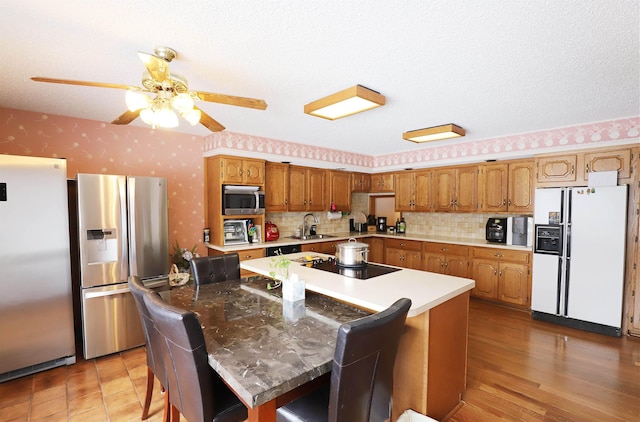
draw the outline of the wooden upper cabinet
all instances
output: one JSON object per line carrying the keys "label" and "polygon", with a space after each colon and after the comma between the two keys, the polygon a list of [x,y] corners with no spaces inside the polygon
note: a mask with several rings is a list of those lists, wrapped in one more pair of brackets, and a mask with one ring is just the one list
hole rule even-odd
{"label": "wooden upper cabinet", "polygon": [[527,160],[508,163],[499,163],[480,165],[480,173],[481,209],[485,212],[507,212],[529,213],[533,212],[533,160]]}
{"label": "wooden upper cabinet", "polygon": [[371,192],[393,192],[395,188],[394,183],[394,173],[379,173],[371,175]]}
{"label": "wooden upper cabinet", "polygon": [[351,188],[352,192],[369,192],[371,188],[371,175],[366,173],[353,172],[352,175],[352,184]]}
{"label": "wooden upper cabinet", "polygon": [[631,164],[633,157],[631,147],[612,149],[611,148],[585,151],[577,153],[537,156],[535,160],[536,164],[536,184],[544,187],[561,186],[588,186],[589,173],[608,171],[616,171],[618,184],[631,183],[632,179]]}
{"label": "wooden upper cabinet", "polygon": [[221,172],[220,177],[222,183],[229,184],[263,185],[265,181],[265,160],[250,159],[237,157],[220,157],[219,159]]}
{"label": "wooden upper cabinet", "polygon": [[267,212],[284,211],[288,211],[289,181],[289,165],[283,163],[267,162],[265,166],[265,207]]}
{"label": "wooden upper cabinet", "polygon": [[325,200],[326,188],[326,183],[325,170],[321,169],[297,166],[289,166],[289,198],[288,211],[321,211],[327,209],[327,205]]}
{"label": "wooden upper cabinet", "polygon": [[577,179],[576,173],[577,163],[577,154],[572,154],[570,155],[547,157],[540,157],[536,159],[537,175],[537,183],[568,183],[575,182]]}
{"label": "wooden upper cabinet", "polygon": [[478,205],[478,166],[465,166],[467,167],[435,169],[433,173],[433,183],[434,211],[439,212],[449,212],[453,211],[462,212],[473,212],[477,211]]}
{"label": "wooden upper cabinet", "polygon": [[394,178],[395,200],[395,211],[412,211],[414,198],[413,193],[414,189],[413,182],[413,172],[400,172],[395,174]]}
{"label": "wooden upper cabinet", "polygon": [[533,213],[534,203],[533,162],[532,160],[529,161],[516,162],[509,164],[508,195],[507,208],[509,212],[526,213]]}
{"label": "wooden upper cabinet", "polygon": [[337,211],[350,211],[351,199],[351,173],[342,171],[334,171],[332,170],[327,172],[329,180],[329,204],[334,203]]}
{"label": "wooden upper cabinet", "polygon": [[432,170],[419,170],[417,171],[409,171],[399,172],[394,175],[395,199],[395,211],[431,211],[432,206],[431,183]]}
{"label": "wooden upper cabinet", "polygon": [[414,211],[421,211],[423,212],[432,210],[433,202],[432,187],[431,183],[432,175],[432,170],[421,170],[414,173],[414,188],[415,192],[414,207]]}
{"label": "wooden upper cabinet", "polygon": [[588,173],[607,171],[617,171],[619,180],[629,179],[631,175],[631,171],[630,167],[631,161],[631,148],[626,149],[585,153],[584,156],[584,179],[588,180]]}

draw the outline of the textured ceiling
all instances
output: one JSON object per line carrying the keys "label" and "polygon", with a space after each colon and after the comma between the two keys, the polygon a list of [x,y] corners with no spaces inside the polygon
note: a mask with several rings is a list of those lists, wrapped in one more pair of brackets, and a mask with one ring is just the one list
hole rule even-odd
{"label": "textured ceiling", "polygon": [[[1,88],[0,106],[109,122],[125,111],[124,90],[37,83],[28,78],[38,76],[139,85],[143,66],[136,51],[152,53],[155,46],[166,45],[178,51],[178,57],[170,66],[172,71],[188,77],[190,89],[264,99],[269,106],[265,111],[201,102],[197,104],[229,131],[374,155],[413,150],[422,147],[401,139],[404,131],[453,122],[467,129],[467,140],[477,140],[640,115],[640,30],[638,0],[541,0],[524,2],[499,0],[333,1],[266,0],[195,1],[191,0],[81,1],[2,0],[0,7]],[[367,86],[384,94],[388,103],[383,107],[332,122],[303,114],[304,104],[356,84]],[[192,127],[182,120],[176,131],[204,136],[211,133],[201,125]],[[145,126],[138,118],[132,125]]]}

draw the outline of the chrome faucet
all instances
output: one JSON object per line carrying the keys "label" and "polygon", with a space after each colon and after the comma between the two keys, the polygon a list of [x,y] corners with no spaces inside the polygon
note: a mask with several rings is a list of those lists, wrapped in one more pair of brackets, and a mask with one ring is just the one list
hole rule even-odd
{"label": "chrome faucet", "polygon": [[302,236],[303,238],[307,235],[306,222],[307,217],[311,216],[312,217],[313,217],[315,225],[316,224],[318,224],[318,218],[312,213],[308,213],[303,217],[302,230]]}

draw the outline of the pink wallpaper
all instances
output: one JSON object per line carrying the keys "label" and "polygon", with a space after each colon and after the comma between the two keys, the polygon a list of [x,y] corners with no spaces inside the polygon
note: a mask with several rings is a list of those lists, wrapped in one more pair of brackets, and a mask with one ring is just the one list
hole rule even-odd
{"label": "pink wallpaper", "polygon": [[171,246],[177,240],[181,246],[190,248],[199,244],[198,253],[206,254],[206,249],[202,244],[202,230],[204,226],[204,189],[202,137],[130,126],[118,126],[103,122],[0,108],[0,154],[67,158],[68,178],[75,178],[77,173],[92,173],[166,177],[168,181],[169,209],[169,233]]}

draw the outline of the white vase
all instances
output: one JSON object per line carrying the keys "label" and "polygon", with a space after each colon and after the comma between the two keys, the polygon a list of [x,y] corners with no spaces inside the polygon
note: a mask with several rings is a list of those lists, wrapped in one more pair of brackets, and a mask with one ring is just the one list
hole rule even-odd
{"label": "white vase", "polygon": [[300,280],[297,274],[291,274],[289,278],[282,281],[282,296],[284,301],[297,301],[305,299],[305,284],[304,280]]}

